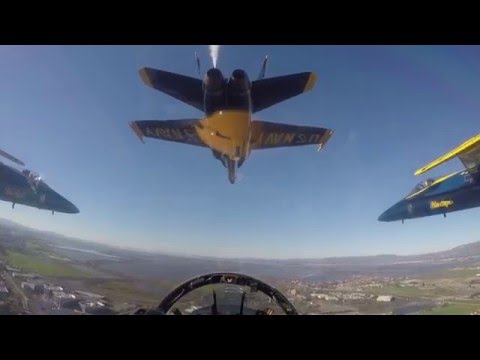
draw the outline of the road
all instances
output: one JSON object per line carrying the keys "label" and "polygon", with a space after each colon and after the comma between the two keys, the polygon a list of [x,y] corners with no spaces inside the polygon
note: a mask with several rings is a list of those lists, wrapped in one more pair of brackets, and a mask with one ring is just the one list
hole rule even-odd
{"label": "road", "polygon": [[29,313],[28,299],[24,292],[22,290],[15,282],[9,273],[5,274],[4,279],[6,284],[13,294],[21,299],[23,311],[26,313]]}

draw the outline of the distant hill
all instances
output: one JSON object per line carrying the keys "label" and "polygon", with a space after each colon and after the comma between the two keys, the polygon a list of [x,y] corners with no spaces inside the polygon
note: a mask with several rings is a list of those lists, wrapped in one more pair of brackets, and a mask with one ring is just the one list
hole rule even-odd
{"label": "distant hill", "polygon": [[285,259],[228,258],[228,259],[203,256],[187,256],[175,255],[158,252],[149,252],[132,248],[122,248],[77,238],[70,237],[53,232],[34,229],[0,217],[0,233],[2,230],[14,230],[20,234],[34,235],[38,239],[47,241],[54,245],[69,246],[81,246],[84,248],[98,249],[125,252],[132,252],[146,256],[169,256],[177,258],[183,258],[188,257],[208,261],[236,261],[252,263],[285,264],[296,265],[294,264],[329,265],[367,265],[374,266],[392,264],[411,261],[429,261],[442,260],[451,258],[480,257],[480,241],[458,246],[451,249],[438,252],[415,255],[398,255],[388,254],[365,256],[335,257],[319,258]]}
{"label": "distant hill", "polygon": [[[478,263],[480,259],[480,242],[475,242],[439,252],[417,255],[402,256],[389,254],[372,256],[318,258],[314,259],[290,259],[286,260],[264,259],[232,259],[195,256],[191,257],[121,248],[64,236],[51,232],[40,231],[0,218],[0,244],[28,241],[40,241],[51,246],[64,248],[56,250],[65,255],[81,261],[96,260],[99,268],[124,274],[125,276],[139,278],[159,278],[183,279],[203,273],[218,271],[242,272],[254,276],[264,276],[280,278],[308,278],[312,280],[338,280],[357,275],[380,276],[405,276],[434,271],[472,263]],[[92,257],[94,253],[111,254],[111,259],[104,256],[101,261]]]}
{"label": "distant hill", "polygon": [[418,256],[421,258],[425,258],[429,257],[437,259],[455,258],[464,257],[476,257],[480,256],[480,241],[475,242],[455,247],[449,250],[433,253]]}
{"label": "distant hill", "polygon": [[480,257],[480,241],[458,246],[451,249],[438,252],[415,255],[381,255],[350,257],[340,257],[309,259],[298,259],[284,260],[289,263],[309,263],[317,265],[365,265],[376,266],[403,263],[412,262],[431,262],[442,261],[450,259],[471,258],[476,258]]}

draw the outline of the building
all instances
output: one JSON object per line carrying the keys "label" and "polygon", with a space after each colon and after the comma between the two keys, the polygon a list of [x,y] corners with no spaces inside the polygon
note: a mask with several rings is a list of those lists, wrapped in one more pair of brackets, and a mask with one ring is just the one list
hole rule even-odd
{"label": "building", "polygon": [[343,298],[349,300],[363,300],[367,298],[366,294],[362,293],[349,293],[344,295]]}
{"label": "building", "polygon": [[317,293],[313,293],[312,292],[311,297],[315,297],[322,300],[331,301],[337,301],[339,300],[337,296],[327,294]]}
{"label": "building", "polygon": [[12,277],[15,277],[27,279],[37,279],[40,277],[36,274],[29,273],[13,272],[12,275]]}
{"label": "building", "polygon": [[53,291],[52,294],[53,296],[53,300],[57,307],[60,308],[62,307],[64,302],[68,300],[76,299],[76,297],[75,295],[66,293],[62,291]]}
{"label": "building", "polygon": [[82,312],[81,306],[80,305],[80,301],[77,299],[68,299],[62,302],[62,309],[67,309],[76,312]]}
{"label": "building", "polygon": [[43,286],[45,295],[46,294],[49,294],[49,292],[61,292],[63,291],[63,287],[55,285],[49,284],[44,284]]}
{"label": "building", "polygon": [[12,272],[12,273],[15,272],[21,272],[21,270],[8,266],[6,266],[6,270]]}
{"label": "building", "polygon": [[379,296],[378,296],[376,300],[378,301],[376,302],[391,302],[395,299],[394,298],[393,296],[381,295]]}
{"label": "building", "polygon": [[80,301],[79,304],[82,312],[86,314],[97,315],[111,315],[115,314],[115,311],[108,306],[106,304],[99,301]]}
{"label": "building", "polygon": [[74,293],[81,296],[92,299],[101,300],[105,298],[105,296],[89,292],[85,291],[75,290]]}
{"label": "building", "polygon": [[25,282],[25,281],[21,283],[21,288],[25,290],[29,290],[33,292],[35,289],[36,284],[31,282]]}

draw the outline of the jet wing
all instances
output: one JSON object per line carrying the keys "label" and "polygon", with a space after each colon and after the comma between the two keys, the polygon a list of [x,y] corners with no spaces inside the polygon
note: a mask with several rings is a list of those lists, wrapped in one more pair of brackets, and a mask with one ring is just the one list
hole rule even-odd
{"label": "jet wing", "polygon": [[202,112],[204,109],[204,98],[202,80],[186,76],[152,68],[145,67],[139,70],[140,77],[146,85],[171,96],[176,99],[196,108]]}
{"label": "jet wing", "polygon": [[24,166],[26,165],[22,162],[22,161],[18,159],[6,152],[0,149],[0,155],[19,165]]}
{"label": "jet wing", "polygon": [[433,161],[415,172],[415,175],[419,175],[424,173],[453,158],[458,157],[466,168],[468,170],[471,172],[475,172],[480,164],[480,133],[444,155]]}
{"label": "jet wing", "polygon": [[312,72],[301,73],[264,79],[252,81],[251,94],[253,106],[252,112],[257,112],[296,96],[308,91],[312,89],[316,81],[316,74]]}
{"label": "jet wing", "polygon": [[178,120],[162,120],[164,121],[152,120],[134,121],[129,124],[131,128],[143,143],[143,138],[146,137],[169,141],[205,147],[206,146],[197,134],[197,127],[201,127],[200,121],[197,119],[182,119]]}
{"label": "jet wing", "polygon": [[252,150],[282,147],[296,146],[317,144],[319,146],[318,150],[322,149],[324,145],[328,142],[334,131],[329,129],[304,126],[299,126],[260,121],[252,121],[252,133],[250,145]]}

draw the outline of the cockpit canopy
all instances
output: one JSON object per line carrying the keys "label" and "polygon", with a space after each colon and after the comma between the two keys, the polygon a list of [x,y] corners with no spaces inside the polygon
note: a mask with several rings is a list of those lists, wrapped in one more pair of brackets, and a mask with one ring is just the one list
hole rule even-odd
{"label": "cockpit canopy", "polygon": [[21,172],[26,176],[26,177],[28,181],[32,186],[37,188],[41,186],[46,186],[46,185],[42,179],[42,177],[37,173],[26,169]]}
{"label": "cockpit canopy", "polygon": [[408,197],[417,192],[431,185],[435,180],[436,179],[430,178],[427,179],[419,183],[408,193],[406,197]]}

